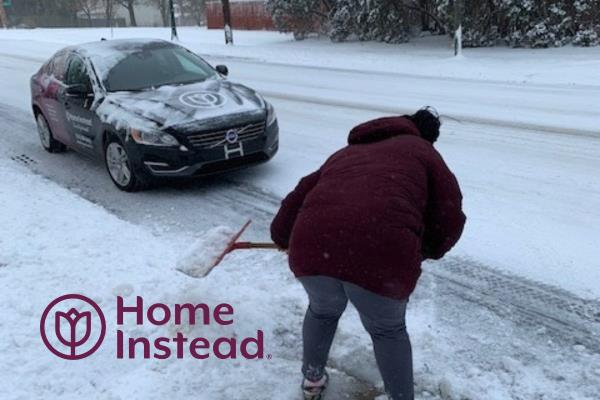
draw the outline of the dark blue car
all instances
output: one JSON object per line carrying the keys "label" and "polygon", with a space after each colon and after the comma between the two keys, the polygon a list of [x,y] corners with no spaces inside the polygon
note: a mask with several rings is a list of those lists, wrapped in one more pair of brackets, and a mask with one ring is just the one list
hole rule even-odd
{"label": "dark blue car", "polygon": [[190,177],[205,175],[268,161],[278,150],[278,125],[274,108],[251,88],[226,80],[227,68],[221,65],[214,68],[197,55],[178,45],[160,40],[110,40],[69,47],[58,52],[31,78],[32,105],[43,147],[50,152],[64,151],[67,147],[103,159],[110,177],[119,189],[127,191],[141,190],[159,178]]}

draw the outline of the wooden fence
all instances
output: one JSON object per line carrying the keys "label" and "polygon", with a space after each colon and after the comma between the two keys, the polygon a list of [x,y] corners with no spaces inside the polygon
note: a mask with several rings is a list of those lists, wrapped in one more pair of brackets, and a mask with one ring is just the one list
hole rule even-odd
{"label": "wooden fence", "polygon": [[[238,1],[230,0],[231,16],[233,29],[252,30],[274,30],[273,24],[271,16],[267,10],[265,2],[260,0],[254,1]],[[212,1],[207,3],[206,7],[207,25],[208,29],[216,29],[223,28],[224,23],[223,20],[222,5],[221,1]]]}

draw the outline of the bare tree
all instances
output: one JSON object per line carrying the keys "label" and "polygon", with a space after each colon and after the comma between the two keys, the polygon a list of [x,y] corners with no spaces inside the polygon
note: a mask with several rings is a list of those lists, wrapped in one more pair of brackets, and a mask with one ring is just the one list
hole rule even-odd
{"label": "bare tree", "polygon": [[177,3],[181,12],[184,16],[193,18],[197,25],[201,26],[203,24],[206,5],[205,4],[205,0],[177,0]]}
{"label": "bare tree", "polygon": [[114,11],[114,0],[104,0],[105,12],[105,16],[107,23],[107,27],[112,27],[113,23]]}
{"label": "bare tree", "polygon": [[137,2],[137,0],[116,0],[118,4],[119,4],[128,10],[130,21],[130,25],[135,27],[137,24],[135,13],[135,6]]}
{"label": "bare tree", "polygon": [[77,5],[78,11],[82,12],[88,20],[89,27],[93,25],[92,18],[93,13],[99,8],[101,0],[77,0],[76,7]]}
{"label": "bare tree", "polygon": [[168,0],[151,0],[158,8],[160,12],[163,24],[166,27],[170,25],[170,18]]}

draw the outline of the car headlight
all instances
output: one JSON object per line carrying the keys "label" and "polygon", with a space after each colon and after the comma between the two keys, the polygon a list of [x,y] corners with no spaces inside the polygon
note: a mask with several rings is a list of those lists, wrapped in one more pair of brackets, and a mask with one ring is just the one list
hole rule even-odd
{"label": "car headlight", "polygon": [[273,124],[277,119],[277,117],[275,111],[273,107],[270,103],[267,103],[267,126],[269,126]]}
{"label": "car headlight", "polygon": [[178,146],[179,144],[178,140],[173,136],[167,133],[159,131],[148,131],[136,129],[130,129],[130,134],[133,139],[136,143],[147,145],[171,147],[169,146]]}

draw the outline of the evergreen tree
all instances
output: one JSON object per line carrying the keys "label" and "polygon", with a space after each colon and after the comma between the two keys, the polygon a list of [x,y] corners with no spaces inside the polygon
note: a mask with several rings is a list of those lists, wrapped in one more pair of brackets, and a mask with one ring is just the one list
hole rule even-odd
{"label": "evergreen tree", "polygon": [[304,39],[307,34],[320,30],[319,28],[327,24],[328,17],[327,2],[319,0],[267,0],[267,7],[272,16],[275,27],[282,32],[292,32],[295,38],[299,40]]}
{"label": "evergreen tree", "polygon": [[[456,28],[454,18],[455,0],[267,0],[277,28],[285,32],[293,32],[297,38],[304,38],[309,32],[327,32],[330,38],[335,41],[354,39],[382,41],[392,43],[406,42],[413,35],[425,30],[441,33],[453,33]],[[492,46],[502,42],[514,47],[544,48],[564,45],[571,42],[577,45],[588,46],[600,45],[600,0],[461,0],[465,7],[462,13],[463,45],[469,47]]]}
{"label": "evergreen tree", "polygon": [[573,5],[575,14],[574,33],[573,44],[581,46],[595,46],[600,45],[600,0],[575,0]]}

